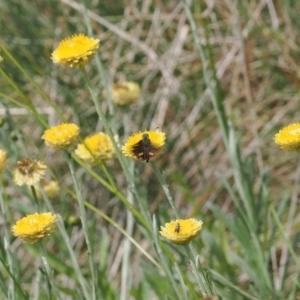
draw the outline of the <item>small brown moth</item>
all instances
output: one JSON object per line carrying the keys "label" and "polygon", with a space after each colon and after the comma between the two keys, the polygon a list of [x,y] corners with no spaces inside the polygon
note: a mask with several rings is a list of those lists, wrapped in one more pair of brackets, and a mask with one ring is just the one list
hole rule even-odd
{"label": "small brown moth", "polygon": [[148,162],[158,154],[159,150],[152,145],[148,135],[149,134],[145,133],[142,135],[142,139],[133,147],[133,152],[137,159]]}
{"label": "small brown moth", "polygon": [[180,229],[180,223],[177,223],[174,230],[174,233],[179,233]]}

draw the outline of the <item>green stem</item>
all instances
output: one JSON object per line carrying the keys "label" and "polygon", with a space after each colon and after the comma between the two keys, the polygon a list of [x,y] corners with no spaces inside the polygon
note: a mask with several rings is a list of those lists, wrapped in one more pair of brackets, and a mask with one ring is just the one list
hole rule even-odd
{"label": "green stem", "polygon": [[57,300],[62,300],[62,299],[56,285],[53,274],[53,271],[52,271],[48,262],[46,250],[44,246],[43,241],[39,241],[38,244],[39,249],[41,254],[41,258],[47,275],[48,281],[50,285],[50,299],[52,299],[51,292],[51,287],[53,290]]}
{"label": "green stem", "polygon": [[[132,270],[130,267],[130,261],[131,245],[130,241],[127,239],[123,241],[123,255],[122,260],[121,279],[121,283],[120,300],[126,300],[128,296],[127,297],[129,289],[130,291],[130,287],[132,284],[132,280],[130,280],[130,279],[132,275]],[[133,236],[134,221],[132,213],[128,210],[126,212],[127,219],[126,217],[126,232],[128,236]],[[128,190],[127,197],[128,201],[133,204],[133,195]]]}
{"label": "green stem", "polygon": [[[283,238],[285,243],[285,245],[288,249],[295,264],[295,267],[299,273],[300,269],[300,266],[299,259],[292,246],[288,236],[287,237],[284,229],[281,223],[277,213],[273,205],[270,205],[270,210],[276,223]],[[298,279],[296,279],[297,285],[299,286],[300,284]]]}
{"label": "green stem", "polygon": [[174,200],[171,195],[169,188],[163,176],[159,170],[155,162],[149,162],[149,164],[151,167],[161,185],[172,208],[175,215],[176,219],[179,219],[179,213]]}
{"label": "green stem", "polygon": [[[0,205],[2,214],[3,222],[2,226],[4,231],[4,247],[6,254],[8,262],[10,273],[10,274],[14,274],[15,272],[13,261],[13,257],[10,248],[10,234],[8,230],[8,224],[9,226],[8,217],[8,211],[2,192],[4,189],[3,190],[2,174],[0,174]],[[11,287],[10,289],[12,293],[11,297],[13,298],[11,299],[16,299],[16,289],[13,278],[11,278]]]}
{"label": "green stem", "polygon": [[7,81],[12,87],[20,96],[24,102],[24,104],[20,104],[33,114],[40,123],[45,128],[47,128],[47,125],[45,121],[36,110],[36,109],[31,102],[24,94],[19,88],[17,84],[14,83],[14,82],[6,72],[0,67],[0,73]]}
{"label": "green stem", "polygon": [[92,169],[80,160],[75,156],[73,156],[73,160],[74,159],[92,176],[105,187],[112,193],[120,199],[126,207],[134,215],[144,228],[146,228],[149,232],[149,227],[146,221],[143,217],[136,209],[127,199],[118,189],[113,187],[106,181],[102,178]]}
{"label": "green stem", "polygon": [[37,207],[37,212],[40,213],[41,211],[40,202],[37,197],[36,191],[34,186],[30,186],[31,191],[34,199],[35,201],[36,209]]}
{"label": "green stem", "polygon": [[90,241],[87,224],[87,220],[86,213],[84,205],[84,201],[80,190],[73,162],[73,160],[70,153],[68,151],[66,154],[67,160],[70,170],[75,188],[76,193],[79,206],[83,230],[87,247],[88,251],[88,257],[92,278],[92,283],[93,281],[92,288],[92,299],[95,300],[97,299],[96,292],[97,288],[96,290],[97,283],[96,274],[93,261],[93,253]]}
{"label": "green stem", "polygon": [[138,243],[129,235],[128,235],[126,231],[110,218],[100,210],[95,207],[89,203],[85,201],[84,203],[86,207],[87,207],[99,215],[115,227],[132,242],[139,250],[142,253],[161,271],[163,271],[163,269],[161,265],[152,258],[148,252],[144,250],[142,246]]}
{"label": "green stem", "polygon": [[[197,253],[191,241],[188,246],[190,251],[187,251],[189,256],[193,271],[201,291],[204,298],[205,297],[210,296],[214,294],[210,287],[212,285],[208,282],[203,270],[200,260],[199,261]],[[199,267],[196,266],[198,265]]]}
{"label": "green stem", "polygon": [[[160,242],[158,238],[158,233],[157,222],[155,216],[153,216],[153,231],[154,233],[155,231],[153,243],[154,242],[156,252],[165,273],[170,282],[171,286],[172,286],[175,293],[176,293],[177,299],[182,300],[182,296],[179,290],[179,288],[177,282],[175,282],[172,268],[169,261],[168,261],[166,256],[162,249]],[[173,255],[172,258],[174,259]]]}
{"label": "green stem", "polygon": [[208,46],[203,46],[200,40],[199,35],[196,24],[189,6],[188,0],[183,0],[186,15],[190,24],[194,41],[195,46],[201,59],[203,66],[203,73],[206,84],[210,93],[215,112],[220,126],[224,144],[225,144],[226,148],[228,147],[228,141],[229,131],[225,109],[223,103],[223,93],[221,89],[220,83],[217,77],[216,72],[214,65],[211,49],[209,49],[208,42],[205,44]]}
{"label": "green stem", "polygon": [[[19,64],[17,60],[15,60],[14,56],[10,54],[10,53],[0,42],[0,48],[20,71],[24,76],[30,83],[40,94],[47,103],[50,106],[54,109],[56,114],[60,117],[60,119],[65,121],[65,117],[64,116],[59,109],[55,104],[48,96],[33,79],[33,77],[28,74],[23,67]],[[48,128],[47,122],[38,114],[31,100],[28,99],[18,87],[18,86],[14,84],[10,79],[9,81],[13,86],[16,90],[27,103],[28,107],[43,126],[44,128]],[[1,71],[1,66],[0,69]]]}
{"label": "green stem", "polygon": [[[102,110],[94,87],[87,75],[85,69],[81,67],[81,71],[89,90],[97,111],[99,117],[107,133],[111,140],[116,152],[116,155],[120,163],[126,177],[130,190],[134,195],[138,203],[141,210],[143,216],[149,225],[151,223],[151,219],[149,214],[142,202],[142,198],[139,194],[136,187],[133,174],[130,173],[128,165],[117,144],[114,137],[114,134]],[[149,231],[151,227],[150,225],[145,228]]]}
{"label": "green stem", "polygon": [[[72,264],[77,275],[78,280],[81,286],[82,291],[86,300],[90,298],[90,293],[87,291],[90,289],[84,277],[83,276],[82,271],[78,263],[78,259],[76,257],[67,232],[64,226],[64,223],[60,215],[57,215],[58,217],[57,227],[66,246],[69,252],[71,259]],[[43,196],[43,200],[45,203],[48,210],[53,214],[55,214],[55,212],[48,198],[43,189],[41,189],[41,192]]]}
{"label": "green stem", "polygon": [[117,187],[114,181],[107,170],[106,166],[101,162],[98,164],[100,168],[105,175],[109,183],[113,190],[117,190]]}

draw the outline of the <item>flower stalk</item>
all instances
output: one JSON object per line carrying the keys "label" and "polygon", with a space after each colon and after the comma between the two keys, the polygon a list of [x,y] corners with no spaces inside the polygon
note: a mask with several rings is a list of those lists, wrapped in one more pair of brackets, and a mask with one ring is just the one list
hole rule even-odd
{"label": "flower stalk", "polygon": [[92,277],[92,298],[93,300],[97,300],[97,294],[96,296],[97,286],[97,282],[93,259],[93,250],[91,245],[90,240],[87,223],[86,210],[85,212],[84,202],[79,186],[77,177],[75,173],[75,170],[73,160],[70,153],[66,151],[67,163],[68,163],[71,174],[75,188],[76,193],[80,211],[80,213],[84,235],[88,251],[88,257],[90,269]]}

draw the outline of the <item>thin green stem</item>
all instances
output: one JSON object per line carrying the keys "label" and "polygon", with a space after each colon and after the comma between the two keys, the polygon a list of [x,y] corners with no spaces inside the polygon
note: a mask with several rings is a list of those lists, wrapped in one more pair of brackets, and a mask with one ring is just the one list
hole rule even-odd
{"label": "thin green stem", "polygon": [[106,181],[102,178],[92,169],[80,160],[75,156],[73,156],[73,160],[74,158],[87,172],[99,182],[112,193],[120,199],[126,207],[135,216],[142,226],[148,230],[149,230],[149,227],[146,221],[143,217],[136,209],[127,199],[118,189],[113,187]]}
{"label": "thin green stem", "polygon": [[198,255],[191,241],[188,246],[190,251],[187,251],[188,253],[195,277],[196,277],[197,281],[203,296],[204,297],[210,296],[214,294],[210,287],[212,287],[211,286],[210,282],[208,282],[201,264],[200,260],[198,259]]}
{"label": "thin green stem", "polygon": [[117,187],[112,177],[111,175],[110,177],[110,173],[107,170],[106,165],[101,162],[98,164],[100,168],[105,175],[109,183],[112,188],[112,189],[117,190]]}
{"label": "thin green stem", "polygon": [[81,219],[82,223],[82,226],[88,251],[88,257],[92,279],[92,299],[95,300],[97,299],[96,290],[97,292],[97,283],[96,274],[93,261],[93,252],[91,244],[88,230],[86,213],[84,205],[84,201],[80,190],[77,177],[75,171],[73,160],[69,152],[66,153],[67,160],[72,177],[75,188],[76,193],[79,206]]}
{"label": "thin green stem", "polygon": [[42,275],[42,271],[39,269],[42,267],[38,266],[39,270],[36,275],[34,280],[33,293],[32,300],[39,300],[40,298],[40,291]]}
{"label": "thin green stem", "polygon": [[[122,261],[121,280],[121,290],[120,294],[121,294],[120,300],[126,300],[128,296],[128,292],[132,283],[131,277],[132,277],[130,265],[130,261],[131,245],[130,241],[127,239],[123,241],[123,250],[124,248]],[[127,216],[126,221],[126,232],[128,236],[132,236],[133,234],[134,221],[132,213],[128,210],[127,209],[126,216]],[[130,203],[133,203],[133,195],[128,190],[127,198]]]}
{"label": "thin green stem", "polygon": [[[10,274],[14,274],[15,269],[14,271],[13,257],[10,248],[10,241],[11,237],[9,232],[8,229],[9,224],[8,219],[8,210],[5,201],[3,197],[3,193],[4,189],[3,188],[2,175],[0,172],[0,205],[2,214],[3,222],[2,226],[4,231],[4,238],[3,236],[4,243],[4,247],[6,254],[10,272]],[[11,278],[11,286],[10,290],[12,291],[12,299],[16,299],[16,289],[15,284],[13,278]]]}
{"label": "thin green stem", "polygon": [[[280,219],[279,219],[275,209],[273,205],[270,205],[270,209],[274,219],[284,240],[287,247],[292,257],[296,267],[299,272],[300,270],[300,266],[299,259],[292,246],[291,245],[290,241],[286,235],[285,231],[281,223],[280,224]],[[297,281],[297,285],[300,286],[300,283],[298,279]]]}
{"label": "thin green stem", "polygon": [[[39,86],[33,79],[18,62],[19,61],[15,60],[14,56],[10,54],[10,53],[0,42],[0,47],[2,50],[13,63],[20,71],[24,76],[40,94],[47,103],[54,109],[56,113],[60,118],[61,120],[65,121],[65,117],[64,116],[55,104]],[[27,103],[29,108],[30,108],[34,115],[45,128],[49,127],[48,126],[44,119],[37,113],[35,108],[31,101],[26,101]],[[16,90],[24,99],[27,99],[24,94],[20,91],[18,87],[10,80],[10,82]]]}
{"label": "thin green stem", "polygon": [[171,195],[169,188],[163,176],[159,170],[155,162],[149,162],[150,165],[157,178],[161,185],[172,208],[175,215],[176,219],[179,219],[179,213],[174,200]]}
{"label": "thin green stem", "polygon": [[34,186],[30,186],[31,191],[34,199],[38,214],[39,213],[41,212],[41,206],[40,202],[37,197],[36,190]]}
{"label": "thin green stem", "polygon": [[215,281],[220,283],[221,285],[225,286],[229,289],[233,290],[235,296],[239,295],[243,297],[242,299],[248,300],[261,300],[261,298],[255,297],[246,292],[232,284],[227,278],[223,277],[218,273],[213,270],[210,271],[210,272]]}
{"label": "thin green stem", "polygon": [[171,285],[172,286],[175,293],[176,293],[177,299],[182,300],[182,296],[179,290],[178,285],[175,281],[174,278],[170,263],[168,261],[165,254],[162,249],[161,245],[158,238],[158,234],[157,223],[155,215],[153,217],[153,232],[155,232],[154,237],[154,243],[156,251],[157,251],[157,255],[159,259],[163,269],[169,280]]}
{"label": "thin green stem", "polygon": [[39,114],[36,110],[36,109],[29,100],[19,88],[5,71],[0,67],[0,73],[7,81],[20,96],[23,100],[25,104],[21,104],[19,105],[24,107],[30,111],[33,115],[45,128],[47,127],[47,123],[45,121]]}
{"label": "thin green stem", "polygon": [[142,198],[139,194],[135,184],[134,176],[129,170],[128,164],[121,152],[115,140],[114,135],[110,126],[103,112],[101,107],[94,87],[92,83],[88,77],[84,68],[81,68],[82,74],[84,78],[89,90],[97,111],[99,117],[107,133],[110,138],[116,152],[116,155],[121,165],[129,185],[130,190],[134,195],[138,203],[141,210],[143,216],[149,225],[146,229],[148,230],[152,227],[150,225],[151,223],[151,219],[149,213],[143,204]]}
{"label": "thin green stem", "polygon": [[126,231],[110,218],[100,210],[95,207],[89,203],[85,201],[84,203],[86,207],[87,207],[96,213],[111,224],[115,227],[132,242],[139,250],[139,251],[147,257],[160,271],[163,271],[163,269],[161,265],[152,258],[148,252],[144,250],[142,246],[138,243],[129,235],[128,235]]}
{"label": "thin green stem", "polygon": [[195,46],[198,52],[203,64],[203,73],[205,81],[210,93],[212,101],[217,117],[221,130],[223,141],[226,147],[228,146],[228,139],[229,131],[228,126],[227,119],[223,102],[223,95],[219,81],[217,77],[215,68],[214,67],[213,58],[210,49],[207,49],[209,44],[207,42],[205,47],[202,44],[199,37],[199,33],[189,5],[188,0],[183,0],[186,15],[190,24],[194,41]]}
{"label": "thin green stem", "polygon": [[[86,300],[90,298],[90,294],[88,291],[90,288],[87,283],[84,277],[83,276],[82,271],[78,263],[78,260],[75,255],[70,239],[66,230],[64,226],[64,223],[60,215],[57,215],[58,218],[57,227],[59,231],[63,241],[64,241],[70,255],[72,264],[77,275],[78,280],[80,284],[82,291]],[[43,189],[41,189],[41,192],[43,196],[43,200],[45,203],[48,210],[53,214],[55,214],[55,211]]]}
{"label": "thin green stem", "polygon": [[[62,300],[61,296],[57,288],[53,274],[53,272],[48,262],[46,250],[44,246],[43,241],[39,241],[38,244],[39,249],[41,254],[41,258],[47,275],[48,281],[50,285],[50,295],[52,290],[52,288],[57,300]],[[52,296],[50,296],[50,299],[52,299]]]}

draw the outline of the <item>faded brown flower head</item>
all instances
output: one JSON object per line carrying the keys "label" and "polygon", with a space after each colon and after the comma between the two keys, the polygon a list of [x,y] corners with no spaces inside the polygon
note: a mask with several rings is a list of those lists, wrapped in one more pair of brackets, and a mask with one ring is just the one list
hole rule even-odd
{"label": "faded brown flower head", "polygon": [[67,38],[61,41],[58,46],[56,50],[52,53],[51,57],[54,63],[67,66],[72,68],[73,67],[80,67],[86,65],[94,56],[98,48],[101,40],[88,37],[83,34],[78,34]]}
{"label": "faded brown flower head", "polygon": [[[111,98],[113,103],[120,106],[128,105],[136,102],[140,96],[141,91],[140,87],[137,83],[129,81],[128,82],[126,81],[127,82],[117,83],[113,84],[111,88]],[[105,90],[102,95],[106,96]]]}
{"label": "faded brown flower head", "polygon": [[20,186],[25,185],[30,185],[28,186],[34,185],[39,181],[41,180],[45,173],[46,167],[43,163],[29,158],[23,158],[22,160],[17,163],[13,171],[14,181],[16,184]]}
{"label": "faded brown flower head", "polygon": [[0,150],[0,173],[2,173],[7,165],[8,161],[7,155],[5,151],[1,149]]}
{"label": "faded brown flower head", "polygon": [[76,149],[74,153],[84,161],[93,164],[99,161],[104,162],[112,158],[115,154],[114,148],[112,143],[108,135],[102,132],[98,133],[85,138],[82,144],[78,144]]}
{"label": "faded brown flower head", "polygon": [[159,232],[163,237],[176,244],[185,244],[189,242],[196,237],[200,230],[201,230],[203,222],[197,220],[193,218],[188,218],[190,219],[179,219],[165,224],[165,226],[161,226],[161,231]]}
{"label": "faded brown flower head", "polygon": [[57,216],[50,213],[40,213],[42,214],[35,213],[27,216],[17,221],[15,225],[12,226],[13,235],[18,237],[22,239],[23,241],[31,243],[35,243],[40,240],[48,236],[54,231],[56,226],[55,223],[57,220]]}
{"label": "faded brown flower head", "polygon": [[44,132],[42,138],[45,142],[46,145],[58,150],[70,149],[76,145],[78,141],[78,138],[80,130],[78,126],[74,124],[70,123],[67,123],[63,124],[52,127]]}

